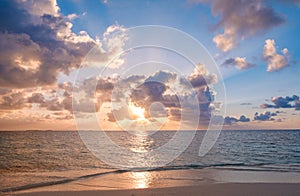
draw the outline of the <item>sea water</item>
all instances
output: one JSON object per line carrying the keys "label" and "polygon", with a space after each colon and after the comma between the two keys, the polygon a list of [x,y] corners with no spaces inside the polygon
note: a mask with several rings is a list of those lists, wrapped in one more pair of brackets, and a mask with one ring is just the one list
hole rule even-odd
{"label": "sea water", "polygon": [[[117,168],[95,156],[85,145],[77,131],[1,131],[0,136],[0,191],[4,192],[18,190],[22,190],[34,187],[63,183],[93,176],[114,173],[126,172],[125,168]],[[140,168],[134,168],[137,170],[145,170],[149,169],[156,171],[192,169],[214,168],[226,170],[261,171],[292,172],[300,172],[300,130],[246,130],[236,131],[222,131],[216,143],[209,153],[202,157],[198,156],[199,148],[201,144],[205,131],[197,131],[193,141],[183,153],[165,166],[158,168],[145,168],[144,165]],[[150,151],[158,148],[162,146],[174,137],[175,131],[158,131],[152,134],[134,134],[123,131],[110,131],[105,134],[115,143],[123,148],[129,149],[141,153]],[[116,160],[119,152],[112,152],[104,147],[99,151],[109,152],[111,157]],[[144,163],[149,160],[143,159]],[[184,132],[188,134],[189,130]]]}

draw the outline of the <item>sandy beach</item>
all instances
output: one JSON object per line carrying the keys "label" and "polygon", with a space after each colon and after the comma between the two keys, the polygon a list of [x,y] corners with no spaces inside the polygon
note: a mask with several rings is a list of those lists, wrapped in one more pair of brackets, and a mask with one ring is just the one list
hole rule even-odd
{"label": "sandy beach", "polygon": [[265,196],[269,195],[272,196],[283,196],[287,195],[292,196],[296,196],[300,195],[300,183],[293,184],[281,183],[225,183],[223,184],[215,184],[184,187],[153,188],[140,189],[122,190],[82,191],[65,191],[43,192],[23,193],[15,195],[22,196],[72,196],[87,196],[85,195],[94,196],[104,195],[107,196],[158,196],[164,196],[171,195],[169,196],[193,195],[197,196],[201,195],[210,196],[235,196],[246,195]]}
{"label": "sandy beach", "polygon": [[185,195],[185,194],[198,196],[199,195],[218,195],[222,196],[259,195],[265,196],[294,195],[300,195],[300,180],[299,173],[287,172],[237,171],[229,170],[209,169],[195,170],[190,170],[149,171],[132,171],[121,173],[116,173],[85,178],[66,183],[31,188],[13,192],[6,192],[5,195],[32,196],[72,196],[70,195],[81,196],[87,195],[96,196],[102,195],[113,196],[125,195],[132,196],[148,196]]}

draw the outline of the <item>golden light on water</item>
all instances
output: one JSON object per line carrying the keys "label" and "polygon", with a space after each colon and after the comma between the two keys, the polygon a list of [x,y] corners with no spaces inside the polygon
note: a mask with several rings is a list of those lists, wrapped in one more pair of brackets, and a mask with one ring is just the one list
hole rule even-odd
{"label": "golden light on water", "polygon": [[[131,142],[132,146],[130,148],[132,151],[137,152],[143,153],[149,151],[151,144],[152,146],[153,140],[154,139],[152,139],[146,135],[144,135],[140,132],[141,133],[136,133],[134,137],[132,138]],[[139,157],[134,157],[132,158],[137,160],[135,161],[146,161],[143,156]]]}
{"label": "golden light on water", "polygon": [[150,172],[132,172],[130,177],[132,178],[133,186],[135,188],[140,189],[145,188],[149,188],[149,187],[151,184],[153,179]]}

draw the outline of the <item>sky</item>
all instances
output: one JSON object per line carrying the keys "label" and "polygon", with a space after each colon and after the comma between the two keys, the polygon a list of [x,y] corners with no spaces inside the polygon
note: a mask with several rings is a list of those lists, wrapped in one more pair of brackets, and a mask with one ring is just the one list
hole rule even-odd
{"label": "sky", "polygon": [[[205,129],[216,122],[224,124],[223,129],[300,129],[300,95],[299,80],[300,68],[299,64],[300,56],[298,37],[300,12],[300,0],[189,0],[143,1],[91,0],[87,1],[73,0],[0,0],[0,130],[57,130],[96,129],[122,130],[141,129],[146,130],[175,129]],[[131,49],[135,44],[150,42],[165,45],[177,50],[150,47]],[[192,63],[175,51],[188,51],[185,56],[192,56]]]}

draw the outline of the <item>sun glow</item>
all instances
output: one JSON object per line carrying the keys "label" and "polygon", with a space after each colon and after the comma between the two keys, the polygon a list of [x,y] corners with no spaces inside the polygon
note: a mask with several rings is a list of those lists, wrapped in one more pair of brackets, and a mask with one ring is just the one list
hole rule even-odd
{"label": "sun glow", "polygon": [[131,100],[130,100],[129,104],[128,104],[130,112],[133,118],[134,118],[139,121],[146,121],[147,119],[145,117],[145,109],[141,107],[136,106]]}

